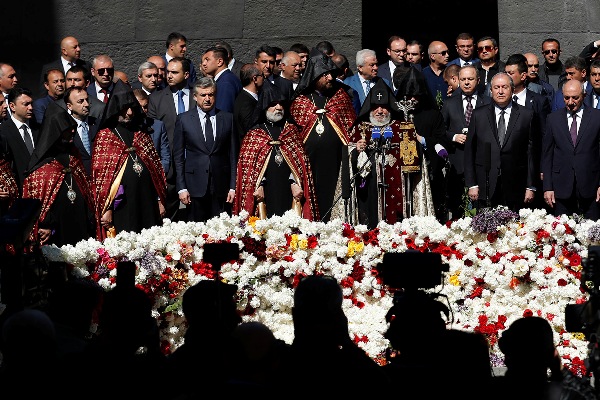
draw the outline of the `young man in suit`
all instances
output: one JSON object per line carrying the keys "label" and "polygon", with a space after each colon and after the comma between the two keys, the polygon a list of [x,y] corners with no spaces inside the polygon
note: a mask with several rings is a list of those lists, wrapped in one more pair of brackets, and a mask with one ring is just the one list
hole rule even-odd
{"label": "young man in suit", "polygon": [[185,57],[187,50],[187,38],[182,34],[177,32],[173,32],[168,35],[166,42],[166,53],[162,57],[164,61],[167,66],[172,59],[177,57],[184,58],[188,60],[190,64],[189,75],[187,79],[187,83],[189,87],[193,87],[195,80],[196,82],[197,76],[196,71],[193,63],[190,59]]}
{"label": "young man in suit", "polygon": [[470,33],[464,32],[458,35],[456,39],[456,43],[455,47],[458,54],[458,57],[452,60],[448,64],[448,66],[456,64],[460,67],[467,65],[472,65],[479,62],[479,60],[475,54],[474,37]]}
{"label": "young man in suit", "polygon": [[219,47],[210,47],[204,53],[202,57],[201,68],[205,76],[211,77],[217,82],[219,96],[216,99],[216,108],[220,110],[232,113],[234,108],[234,103],[237,96],[242,89],[242,85],[240,79],[232,72],[227,68],[227,53],[225,48]]}
{"label": "young man in suit", "polygon": [[477,89],[479,81],[477,70],[474,66],[470,65],[459,69],[458,75],[459,79],[460,93],[454,96],[448,97],[444,103],[441,112],[443,116],[446,128],[446,138],[451,144],[448,148],[450,167],[447,174],[447,184],[448,208],[452,219],[461,218],[464,214],[462,207],[464,203],[463,196],[465,191],[464,170],[464,148],[467,137],[467,133],[472,113],[474,109],[490,102],[489,98],[478,94]]}
{"label": "young man in suit", "polygon": [[48,105],[52,102],[62,99],[66,88],[65,76],[61,69],[50,69],[45,75],[45,79],[44,86],[46,90],[46,95],[37,99],[33,103],[33,107],[34,117],[37,123],[41,124],[44,118],[44,114]]}
{"label": "young man in suit", "polygon": [[0,135],[7,145],[13,160],[13,169],[19,188],[22,188],[22,183],[32,154],[38,139],[38,128],[33,117],[33,103],[32,94],[30,90],[20,87],[15,87],[9,92],[8,101],[11,112],[10,117],[0,125]]}
{"label": "young man in suit", "polygon": [[254,112],[258,99],[259,94],[265,80],[261,70],[253,63],[247,63],[241,68],[240,73],[242,79],[243,89],[238,95],[235,100],[233,113],[234,119],[234,129],[239,138],[240,143],[245,135],[255,123],[254,118]]}
{"label": "young man in suit", "polygon": [[[164,124],[166,129],[170,148],[172,153],[174,148],[174,134],[177,115],[195,107],[195,102],[190,88],[188,85],[190,66],[190,60],[178,57],[171,60],[167,65],[167,79],[168,87],[162,90],[153,92],[149,97],[148,110],[148,117],[161,120]],[[175,185],[176,181],[175,173],[175,169],[172,164],[167,174],[167,194],[166,217],[172,220],[185,220],[185,211],[180,213],[179,210],[181,206]],[[179,100],[181,97],[181,104]]]}
{"label": "young man in suit", "polygon": [[534,198],[536,177],[539,173],[539,164],[535,163],[536,145],[535,136],[537,120],[533,111],[512,101],[513,85],[511,78],[504,72],[498,72],[491,80],[492,103],[473,110],[469,126],[465,148],[464,168],[465,181],[471,201],[476,202],[478,210],[489,205],[493,207],[503,205],[514,211],[530,206]]}
{"label": "young man in suit", "polygon": [[274,84],[286,98],[286,100],[290,100],[294,92],[293,84],[292,82],[273,73],[275,67],[276,51],[273,47],[266,45],[261,45],[256,51],[255,64],[261,69],[267,83]]}
{"label": "young man in suit", "polygon": [[[392,82],[393,73],[396,67],[400,65],[406,65],[407,63],[405,59],[406,55],[407,47],[406,41],[402,37],[394,35],[389,38],[386,50],[389,59],[387,62],[383,63],[378,66],[378,76],[387,80],[388,82]],[[393,86],[392,87],[393,90],[398,89]]]}
{"label": "young man in suit", "polygon": [[97,119],[90,116],[90,108],[89,94],[83,88],[74,86],[67,89],[65,95],[64,102],[73,119],[77,122],[77,133],[74,137],[73,141],[81,156],[81,160],[88,175],[91,175],[91,162],[93,143],[95,135],[98,129]]}
{"label": "young man in suit", "polygon": [[[147,117],[147,125],[150,127],[149,132],[152,138],[154,144],[160,157],[161,163],[166,175],[168,174],[171,164],[171,153],[165,126],[163,122],[157,119]],[[139,103],[145,115],[147,115],[149,98],[148,94],[142,89],[133,89],[133,92]]]}
{"label": "young man in suit", "polygon": [[552,207],[556,216],[564,214],[571,215],[575,213],[583,214],[585,218],[596,220],[600,218],[599,204],[600,192],[600,110],[583,106],[584,92],[581,82],[574,80],[569,80],[562,87],[563,94],[566,107],[551,113],[548,117],[545,135],[543,139],[542,156],[542,165],[544,198],[548,206]]}
{"label": "young man in suit", "polygon": [[235,197],[237,162],[239,150],[239,139],[233,129],[233,114],[215,108],[216,96],[218,96],[216,81],[209,77],[204,77],[199,79],[194,87],[194,97],[197,106],[178,116],[174,136],[173,157],[176,171],[177,189],[180,201],[188,207],[188,220],[197,222],[206,221],[225,212],[231,215],[231,207]]}

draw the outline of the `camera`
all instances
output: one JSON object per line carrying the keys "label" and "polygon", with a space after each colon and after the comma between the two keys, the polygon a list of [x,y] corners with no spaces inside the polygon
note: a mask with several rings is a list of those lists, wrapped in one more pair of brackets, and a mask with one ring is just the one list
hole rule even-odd
{"label": "camera", "polygon": [[375,267],[384,284],[397,289],[411,290],[418,289],[430,289],[443,283],[443,272],[449,272],[449,265],[442,262],[441,255],[437,253],[425,253],[415,250],[409,250],[404,252],[384,254],[383,261]]}

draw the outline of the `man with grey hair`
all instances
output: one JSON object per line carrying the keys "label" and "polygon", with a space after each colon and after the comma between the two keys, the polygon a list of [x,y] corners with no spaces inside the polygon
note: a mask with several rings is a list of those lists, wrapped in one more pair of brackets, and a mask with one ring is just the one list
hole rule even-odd
{"label": "man with grey hair", "polygon": [[353,88],[357,92],[360,105],[358,102],[354,102],[355,110],[357,114],[360,112],[360,108],[364,102],[370,90],[379,79],[383,79],[388,86],[392,87],[391,82],[378,76],[378,61],[375,51],[370,49],[360,49],[356,54],[357,73],[344,79],[343,83]]}
{"label": "man with grey hair", "polygon": [[533,111],[513,101],[514,85],[510,76],[504,72],[498,72],[491,80],[492,103],[474,108],[471,116],[465,146],[464,170],[465,184],[468,188],[468,196],[475,205],[478,211],[485,207],[505,206],[516,212],[525,207],[531,207],[536,191],[535,183],[539,174],[539,162],[536,162],[537,158],[539,142],[535,137],[539,122]]}
{"label": "man with grey hair", "polygon": [[226,212],[231,215],[231,207],[235,197],[237,162],[239,150],[239,137],[234,131],[233,114],[216,108],[217,84],[212,77],[202,77],[195,83],[193,92],[196,106],[177,116],[174,135],[173,156],[176,173],[176,186],[180,201],[188,208],[188,221],[202,222]]}
{"label": "man with grey hair", "polygon": [[111,95],[114,85],[113,79],[115,71],[112,59],[107,54],[102,54],[97,56],[93,59],[91,71],[94,80],[87,88],[87,92],[91,97],[95,97],[106,104]]}
{"label": "man with grey hair", "polygon": [[159,74],[158,67],[153,63],[149,61],[141,63],[138,69],[138,76],[137,74],[138,81],[132,83],[132,89],[142,89],[145,93],[149,95],[156,90],[160,90],[158,87],[158,80]]}

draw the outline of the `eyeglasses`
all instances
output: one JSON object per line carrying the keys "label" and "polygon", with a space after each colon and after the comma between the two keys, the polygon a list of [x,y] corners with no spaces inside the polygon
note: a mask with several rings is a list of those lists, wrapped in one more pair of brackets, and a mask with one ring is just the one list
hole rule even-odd
{"label": "eyeglasses", "polygon": [[432,52],[432,54],[439,54],[443,56],[447,55],[448,53],[448,51],[446,50],[439,52]]}
{"label": "eyeglasses", "polygon": [[391,50],[393,53],[398,54],[406,53],[406,49],[399,49],[395,50]]}
{"label": "eyeglasses", "polygon": [[488,45],[484,46],[481,46],[477,48],[478,52],[484,52],[482,51],[491,52],[494,48],[494,46]]}
{"label": "eyeglasses", "polygon": [[541,52],[545,55],[551,54],[549,53],[555,54],[559,53],[557,49],[548,49],[550,50],[545,50]]}
{"label": "eyeglasses", "polygon": [[114,68],[98,68],[97,71],[99,75],[105,75],[103,74],[108,73],[108,75],[113,75],[114,73]]}
{"label": "eyeglasses", "polygon": [[528,64],[526,65],[530,68],[532,67],[539,68],[540,65],[538,64]]}

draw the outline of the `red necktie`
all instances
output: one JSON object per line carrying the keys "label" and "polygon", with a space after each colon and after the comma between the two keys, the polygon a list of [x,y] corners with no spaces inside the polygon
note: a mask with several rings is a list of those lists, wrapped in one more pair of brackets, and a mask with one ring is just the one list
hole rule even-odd
{"label": "red necktie", "polygon": [[103,102],[106,103],[108,103],[108,93],[106,89],[101,89],[100,92],[104,94]]}

